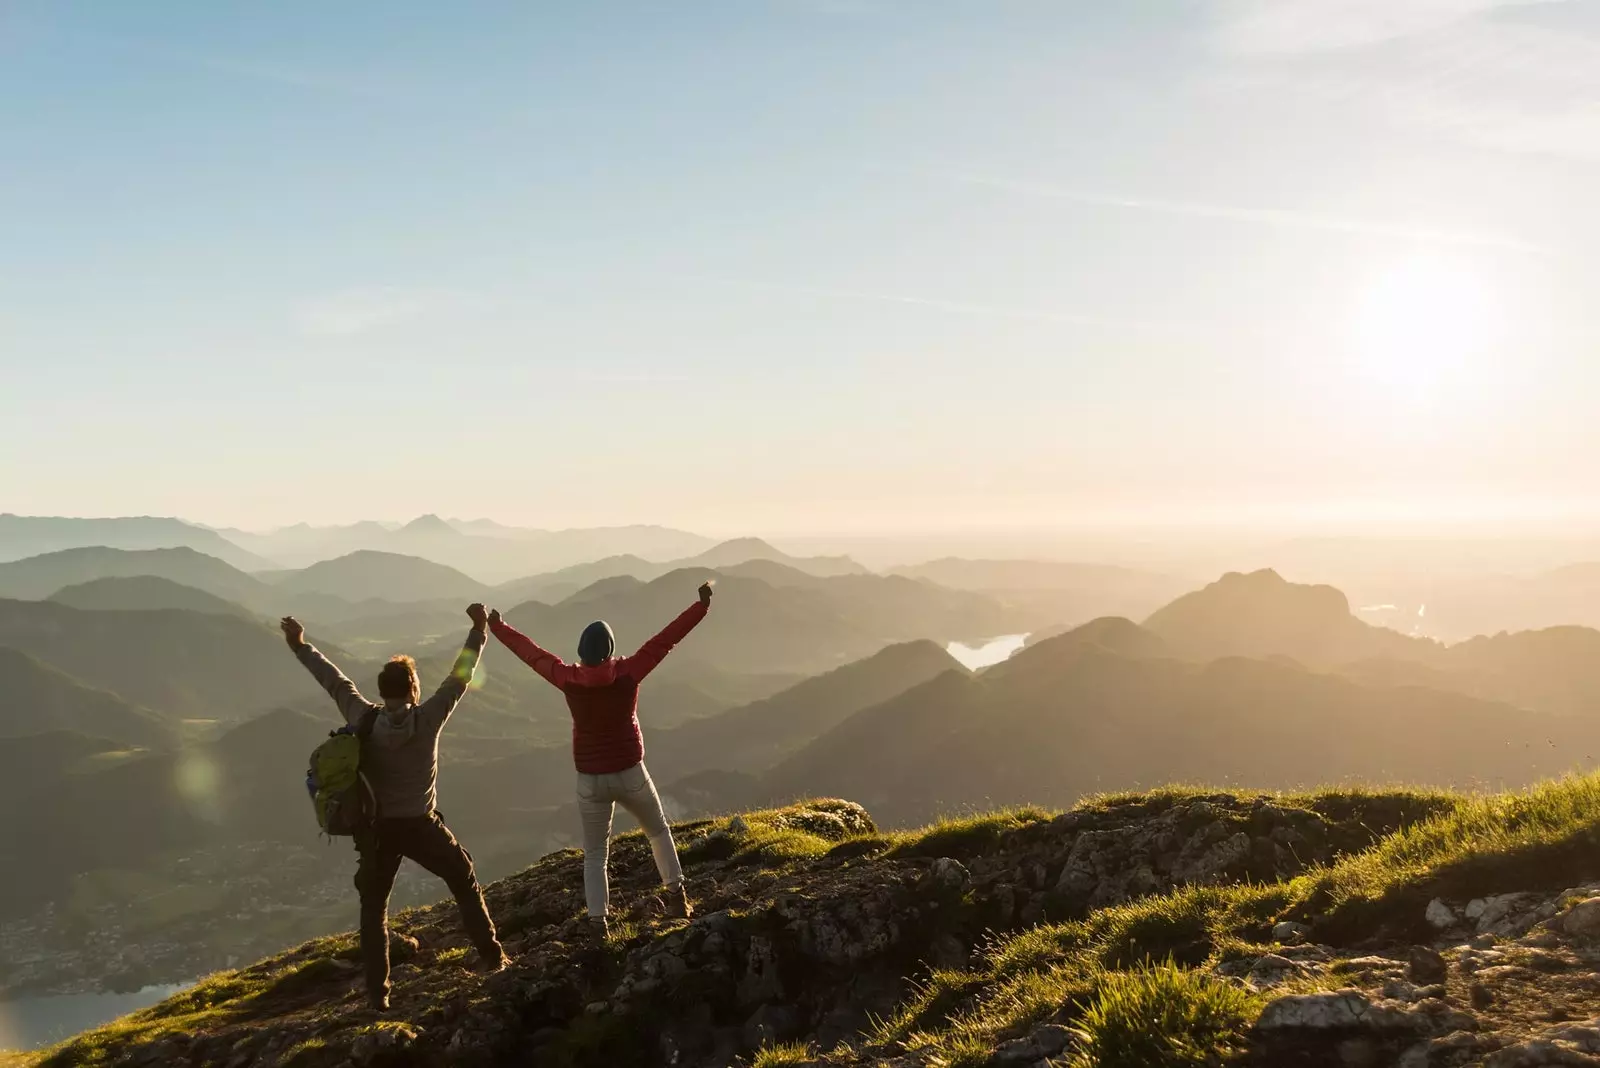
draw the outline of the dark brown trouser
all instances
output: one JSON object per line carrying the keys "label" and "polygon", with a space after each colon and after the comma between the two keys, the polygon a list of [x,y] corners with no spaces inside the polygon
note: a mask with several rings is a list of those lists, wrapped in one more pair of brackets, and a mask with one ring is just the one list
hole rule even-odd
{"label": "dark brown trouser", "polygon": [[375,1002],[388,995],[390,972],[387,905],[402,858],[408,858],[445,882],[458,903],[464,928],[484,960],[497,960],[502,952],[474,872],[471,856],[454,837],[437,813],[425,817],[380,819],[371,832],[356,837],[359,860],[355,881],[360,897],[360,937],[369,998]]}

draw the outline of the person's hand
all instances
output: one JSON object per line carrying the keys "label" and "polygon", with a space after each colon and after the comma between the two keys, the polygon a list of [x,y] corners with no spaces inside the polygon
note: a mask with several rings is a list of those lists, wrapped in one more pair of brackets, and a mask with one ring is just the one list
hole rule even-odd
{"label": "person's hand", "polygon": [[291,616],[285,616],[280,622],[280,626],[290,647],[297,648],[304,643],[304,627],[298,620]]}
{"label": "person's hand", "polygon": [[494,609],[489,612],[488,620],[491,625],[497,625],[501,623],[503,618],[501,613],[498,609]]}
{"label": "person's hand", "polygon": [[488,622],[488,614],[485,605],[481,603],[474,603],[469,605],[466,611],[468,615],[475,627],[480,628],[485,627]]}
{"label": "person's hand", "polygon": [[713,593],[713,583],[710,581],[706,581],[698,588],[699,599],[702,604],[709,605],[712,599]]}

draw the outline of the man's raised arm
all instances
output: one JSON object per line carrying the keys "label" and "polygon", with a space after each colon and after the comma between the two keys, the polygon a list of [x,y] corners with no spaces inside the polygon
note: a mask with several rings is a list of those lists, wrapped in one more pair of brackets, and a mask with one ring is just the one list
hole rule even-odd
{"label": "man's raised arm", "polygon": [[301,663],[334,700],[346,722],[353,725],[358,723],[363,715],[374,706],[362,696],[356,686],[314,646],[305,640],[303,626],[292,616],[282,618],[280,625],[290,649]]}
{"label": "man's raised arm", "polygon": [[559,688],[569,681],[572,668],[554,654],[544,649],[531,639],[507,623],[497,610],[490,613],[489,625],[496,638],[515,655],[542,677]]}
{"label": "man's raised arm", "polygon": [[619,667],[619,673],[624,674],[640,682],[659,665],[669,652],[691,632],[706,617],[712,597],[712,583],[706,582],[699,587],[699,600],[681,614],[664,629],[645,643],[634,655],[623,660]]}
{"label": "man's raised arm", "polygon": [[472,622],[472,627],[451,670],[436,692],[418,707],[418,715],[425,721],[437,721],[441,727],[467,692],[487,641],[488,620],[485,606],[479,602],[468,606],[467,613]]}

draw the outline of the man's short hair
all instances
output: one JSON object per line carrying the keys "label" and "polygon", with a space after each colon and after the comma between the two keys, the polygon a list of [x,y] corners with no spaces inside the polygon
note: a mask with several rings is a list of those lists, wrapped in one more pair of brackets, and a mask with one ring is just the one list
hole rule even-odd
{"label": "man's short hair", "polygon": [[380,696],[387,700],[404,700],[416,703],[420,693],[414,658],[406,655],[398,655],[389,660],[380,671],[378,678],[378,688]]}

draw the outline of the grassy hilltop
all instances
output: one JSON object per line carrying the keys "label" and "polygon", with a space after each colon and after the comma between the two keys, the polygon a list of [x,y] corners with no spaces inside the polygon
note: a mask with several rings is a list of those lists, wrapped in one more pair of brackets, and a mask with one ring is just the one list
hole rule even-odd
{"label": "grassy hilltop", "polygon": [[[1600,777],[1577,777],[1506,795],[1345,789],[1299,794],[1228,794],[1182,788],[1095,798],[1064,814],[1021,808],[886,835],[852,802],[823,801],[680,826],[678,842],[701,913],[689,924],[666,919],[653,892],[648,850],[637,834],[619,839],[613,861],[621,919],[607,945],[585,943],[580,916],[581,864],[575,850],[554,854],[489,888],[488,899],[517,965],[488,979],[469,971],[470,951],[447,903],[398,916],[395,1008],[382,1018],[362,1009],[353,935],[321,939],[237,972],[221,973],[161,1004],[37,1054],[13,1055],[6,1068],[130,1064],[283,1065],[666,1065],[1129,1066],[1252,1064],[1591,1064],[1600,1036],[1561,1022],[1600,1016],[1591,955],[1600,960],[1600,863]],[[1570,1059],[1526,1059],[1552,1049]]]}

